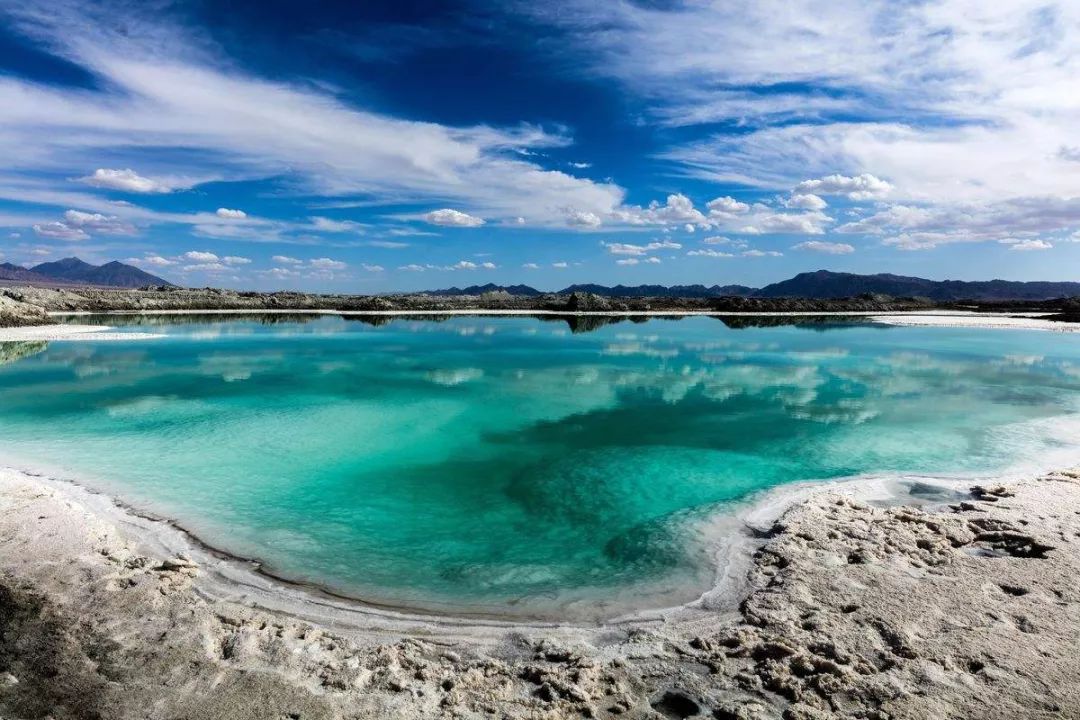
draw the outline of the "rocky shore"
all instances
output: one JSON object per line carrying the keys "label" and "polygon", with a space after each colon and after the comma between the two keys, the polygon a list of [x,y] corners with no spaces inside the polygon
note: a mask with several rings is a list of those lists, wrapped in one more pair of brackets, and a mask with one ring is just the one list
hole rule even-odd
{"label": "rocky shore", "polygon": [[[657,297],[613,298],[579,292],[562,295],[518,296],[503,292],[491,292],[480,295],[443,296],[422,294],[373,296],[312,294],[296,292],[259,293],[212,289],[189,289],[165,287],[130,290],[88,288],[66,289],[20,287],[0,290],[0,324],[41,324],[47,321],[44,312],[131,312],[154,311],[231,310],[257,311],[316,310],[351,312],[497,310],[577,312],[660,312],[664,311],[731,312],[884,312],[926,309],[933,306],[925,300],[870,295],[838,300],[813,300],[793,298],[671,298]],[[1,309],[11,306],[10,314]]]}
{"label": "rocky shore", "polygon": [[540,627],[381,617],[370,625],[311,621],[298,612],[266,611],[241,582],[227,598],[210,588],[218,560],[153,542],[163,523],[137,523],[76,487],[0,469],[0,717],[27,718],[637,718],[1008,718],[1080,718],[1080,588],[1080,474],[1060,473],[998,485],[916,484],[908,486],[908,505],[881,507],[855,483],[826,486],[806,493],[771,526],[756,527],[742,598],[711,599],[657,616],[587,627]]}

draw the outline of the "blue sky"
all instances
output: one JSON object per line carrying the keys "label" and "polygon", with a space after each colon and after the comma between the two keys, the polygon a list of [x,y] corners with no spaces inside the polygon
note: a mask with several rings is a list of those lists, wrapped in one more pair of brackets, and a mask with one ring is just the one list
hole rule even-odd
{"label": "blue sky", "polygon": [[126,260],[182,284],[372,292],[499,282],[554,289],[574,282],[763,284],[819,268],[945,278],[1076,279],[1080,263],[1080,9],[1075,2],[867,1],[553,2],[113,2],[0,0],[0,261],[29,265],[74,254],[91,261]]}

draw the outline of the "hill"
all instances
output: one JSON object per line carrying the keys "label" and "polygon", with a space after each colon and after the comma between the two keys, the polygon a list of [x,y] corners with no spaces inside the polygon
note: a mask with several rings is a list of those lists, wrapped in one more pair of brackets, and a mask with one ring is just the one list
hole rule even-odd
{"label": "hill", "polygon": [[790,279],[767,286],[757,291],[754,296],[766,298],[793,297],[820,299],[850,297],[868,293],[889,295],[899,297],[922,297],[937,301],[981,300],[986,301],[1013,300],[1046,300],[1080,295],[1080,282],[1049,282],[1041,281],[1027,282],[996,280],[984,281],[938,281],[888,274],[864,275],[821,271],[802,273]]}
{"label": "hill", "polygon": [[540,291],[527,285],[515,285],[505,286],[490,283],[483,285],[473,285],[462,288],[454,287],[444,289],[425,291],[425,294],[443,296],[468,295],[480,295],[489,292],[505,292],[511,295],[527,297],[534,297],[544,294]]}
{"label": "hill", "polygon": [[12,281],[20,283],[28,283],[46,284],[50,283],[50,278],[23,267],[8,263],[0,263],[0,281]]}
{"label": "hill", "polygon": [[81,284],[111,287],[136,288],[146,286],[169,286],[173,284],[133,266],[115,261],[99,266],[92,265],[74,257],[53,262],[43,263],[32,268],[28,272],[41,276],[50,281],[71,284]]}
{"label": "hill", "polygon": [[[666,285],[610,286],[588,283],[571,285],[555,292],[557,294],[586,293],[605,297],[706,299],[723,297],[831,299],[852,297],[869,294],[925,298],[936,302],[975,301],[1038,301],[1080,296],[1080,282],[1014,281],[995,280],[981,281],[934,280],[889,274],[864,275],[821,270],[798,274],[792,278],[757,289],[742,285]],[[479,295],[485,292],[503,291],[516,296],[535,297],[545,293],[531,287],[522,285],[504,286],[489,284],[429,291],[431,295]]]}

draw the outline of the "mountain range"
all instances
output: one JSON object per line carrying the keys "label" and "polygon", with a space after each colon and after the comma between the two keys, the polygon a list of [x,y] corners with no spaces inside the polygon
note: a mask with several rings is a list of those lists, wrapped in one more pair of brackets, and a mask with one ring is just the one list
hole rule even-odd
{"label": "mountain range", "polygon": [[[868,294],[926,298],[936,302],[1046,300],[1080,296],[1080,282],[1016,281],[995,280],[985,281],[934,280],[890,274],[863,275],[820,270],[799,274],[789,279],[758,288],[741,285],[624,285],[574,284],[560,290],[556,294],[582,292],[611,297],[711,298],[722,297],[832,299]],[[103,287],[134,288],[149,286],[173,286],[170,282],[133,266],[116,261],[97,266],[72,257],[28,268],[0,262],[0,282],[52,286],[70,286],[87,285]],[[500,285],[490,283],[426,291],[431,295],[479,295],[490,292],[504,292],[517,296],[536,297],[547,293],[526,285]]]}
{"label": "mountain range", "polygon": [[31,268],[27,268],[7,263],[0,264],[0,282],[7,281],[33,285],[58,286],[86,285],[107,287],[132,288],[147,286],[171,286],[172,283],[130,265],[115,261],[98,266],[87,263],[74,257],[52,262],[42,263]]}
{"label": "mountain range", "polygon": [[[607,286],[595,284],[580,284],[568,286],[556,293],[586,292],[608,297],[663,297],[704,298],[730,296],[766,298],[788,297],[818,299],[844,298],[865,294],[879,294],[897,297],[918,297],[940,302],[971,300],[989,301],[1000,300],[1044,300],[1080,296],[1080,282],[1014,281],[995,280],[981,281],[934,280],[889,274],[861,275],[821,270],[799,274],[789,279],[759,288],[736,285],[674,285]],[[478,295],[486,292],[503,291],[513,295],[536,296],[545,293],[525,285],[503,286],[489,284],[430,291],[431,295]]]}

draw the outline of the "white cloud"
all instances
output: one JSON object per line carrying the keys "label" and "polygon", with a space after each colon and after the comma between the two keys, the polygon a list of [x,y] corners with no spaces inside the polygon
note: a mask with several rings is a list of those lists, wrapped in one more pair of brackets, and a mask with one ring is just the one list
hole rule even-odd
{"label": "white cloud", "polygon": [[806,241],[793,246],[793,249],[804,250],[833,255],[849,254],[854,252],[855,248],[851,244],[820,241]]}
{"label": "white cloud", "polygon": [[641,256],[654,251],[665,249],[682,249],[682,244],[671,241],[663,240],[649,243],[645,245],[640,245],[625,243],[601,243],[607,249],[610,254],[617,255],[622,255]]}
{"label": "white cloud", "polygon": [[132,169],[112,169],[98,168],[91,175],[79,178],[80,182],[99,188],[144,194],[172,192],[173,188],[168,185],[153,179],[141,176]]}
{"label": "white cloud", "polygon": [[593,228],[599,227],[602,223],[600,216],[593,212],[580,210],[569,210],[566,214],[566,223],[571,226],[577,226]]}
{"label": "white cloud", "polygon": [[222,207],[217,209],[215,214],[220,218],[229,219],[243,219],[247,217],[247,213],[242,210],[236,209],[231,209]]}
{"label": "white cloud", "polygon": [[782,257],[783,253],[776,251],[765,251],[757,249],[750,249],[742,252],[742,255],[746,257]]}
{"label": "white cloud", "polygon": [[554,262],[551,267],[558,269],[563,269],[568,268],[569,264],[566,262]]}
{"label": "white cloud", "polygon": [[522,268],[527,269],[535,270],[540,269],[540,265],[536,263],[530,262],[522,264]]}
{"label": "white cloud", "polygon": [[737,248],[746,247],[746,241],[733,239],[725,236],[711,236],[702,239],[702,244],[713,245],[723,245]]}
{"label": "white cloud", "polygon": [[729,196],[722,196],[714,199],[708,202],[707,206],[712,216],[723,215],[735,215],[747,212],[751,208],[748,204],[737,200]]}
{"label": "white cloud", "polygon": [[[613,77],[644,100],[654,116],[671,125],[736,122],[741,132],[724,132],[668,149],[660,155],[691,177],[786,191],[809,176],[819,178],[801,185],[799,192],[831,192],[859,201],[888,197],[905,206],[923,206],[952,215],[957,225],[887,232],[894,246],[926,244],[916,234],[934,232],[966,242],[965,232],[990,240],[1023,230],[1022,223],[987,232],[987,218],[1009,219],[1012,214],[993,209],[997,203],[1052,204],[1077,198],[1078,127],[1080,114],[1075,82],[1080,73],[1080,5],[1066,0],[1021,0],[993,3],[953,0],[907,3],[796,0],[778,5],[770,2],[592,3],[587,0],[565,0],[553,8],[539,3],[529,7],[534,15],[567,31],[559,53],[578,52],[574,59],[591,76]],[[960,206],[984,206],[974,216],[960,211]]]}
{"label": "white cloud", "polygon": [[653,256],[653,257],[644,258],[643,262],[653,264],[660,264],[662,261],[657,257]]}
{"label": "white cloud", "polygon": [[143,258],[129,259],[127,262],[152,266],[157,267],[167,267],[175,265],[176,261],[157,255],[147,255]]}
{"label": "white cloud", "polygon": [[500,128],[487,125],[453,126],[394,117],[349,101],[320,83],[271,80],[247,73],[219,47],[210,48],[170,6],[151,13],[132,3],[102,9],[91,3],[65,3],[46,12],[33,5],[13,6],[4,18],[8,30],[75,65],[96,79],[95,90],[33,82],[10,74],[0,78],[0,152],[7,170],[26,177],[82,175],[102,157],[115,158],[121,169],[99,168],[83,180],[92,186],[141,193],[165,192],[216,180],[286,179],[282,186],[296,195],[330,197],[363,195],[379,205],[438,201],[459,204],[469,215],[508,221],[523,215],[536,225],[562,225],[567,207],[604,216],[621,205],[625,192],[612,182],[598,182],[541,166],[544,154],[518,155],[509,151],[564,147],[571,141],[560,127],[550,132],[531,124]]}
{"label": "white cloud", "polygon": [[32,226],[37,236],[46,239],[68,241],[77,241],[86,240],[90,237],[86,232],[79,228],[70,226],[62,222],[47,222],[49,223],[35,224]]}
{"label": "white cloud", "polygon": [[222,258],[221,257],[221,262],[226,265],[232,267],[250,264],[252,260],[248,258],[237,256],[227,256]]}
{"label": "white cloud", "polygon": [[853,177],[836,174],[829,175],[818,179],[808,180],[799,183],[795,188],[795,192],[801,194],[834,195],[843,195],[852,200],[858,201],[876,199],[888,194],[892,189],[891,184],[868,173],[864,173]]}
{"label": "white cloud", "polygon": [[108,216],[98,213],[89,213],[76,210],[67,210],[64,215],[63,223],[70,227],[77,227],[92,232],[97,232],[105,234],[126,235],[131,235],[136,232],[135,228],[129,223],[122,220],[116,216]]}
{"label": "white cloud", "polygon": [[827,208],[827,202],[817,195],[810,193],[795,193],[783,202],[786,208],[801,209],[819,211]]}
{"label": "white cloud", "polygon": [[626,266],[639,264],[640,260],[637,258],[625,258],[623,259],[616,260],[616,264]]}
{"label": "white cloud", "polygon": [[710,222],[707,217],[695,208],[691,200],[686,195],[675,193],[668,195],[663,205],[655,200],[644,208],[637,206],[625,206],[612,213],[612,217],[616,222],[632,225],[663,225],[696,224],[706,225]]}
{"label": "white cloud", "polygon": [[452,227],[478,227],[484,225],[485,221],[481,217],[476,217],[454,209],[445,208],[429,212],[422,216],[425,221],[434,225]]}
{"label": "white cloud", "polygon": [[368,272],[372,272],[377,273],[382,272],[386,269],[384,267],[376,264],[367,264],[365,263],[360,265],[362,269]]}
{"label": "white cloud", "polygon": [[825,226],[832,222],[832,218],[820,212],[814,211],[799,213],[785,213],[773,211],[763,206],[755,206],[755,211],[743,219],[749,224],[742,227],[739,231],[751,234],[797,234],[818,235],[825,233]]}
{"label": "white cloud", "polygon": [[399,265],[398,270],[410,272],[423,272],[425,268],[423,266],[415,264],[410,264],[406,265],[400,266]]}
{"label": "white cloud", "polygon": [[229,269],[224,264],[216,262],[212,262],[210,263],[201,263],[186,265],[181,269],[185,272],[193,272],[216,273],[223,272]]}
{"label": "white cloud", "polygon": [[710,248],[693,250],[686,252],[687,256],[696,256],[718,258],[729,258],[734,257],[734,254],[715,250]]}
{"label": "white cloud", "polygon": [[410,246],[409,243],[394,241],[376,240],[372,240],[365,243],[367,246],[386,249],[402,249]]}
{"label": "white cloud", "polygon": [[1028,239],[1024,240],[1006,240],[1000,241],[1004,244],[1008,244],[1010,250],[1019,251],[1035,251],[1052,249],[1053,245],[1049,242],[1037,239]]}
{"label": "white cloud", "polygon": [[356,231],[362,231],[363,225],[354,221],[344,220],[336,220],[320,216],[310,218],[312,230],[322,232],[329,232],[338,233]]}
{"label": "white cloud", "polygon": [[219,261],[219,257],[213,253],[205,251],[188,251],[181,256],[187,260],[193,261],[197,263],[216,263]]}
{"label": "white cloud", "polygon": [[258,271],[259,274],[281,280],[298,277],[300,274],[298,271],[286,268],[273,268],[271,269],[262,271]]}
{"label": "white cloud", "polygon": [[328,271],[343,270],[347,267],[346,263],[328,258],[317,258],[309,260],[308,264],[311,268]]}
{"label": "white cloud", "polygon": [[299,259],[287,256],[279,255],[274,255],[271,259],[275,264],[284,265],[291,265],[293,266],[302,265],[303,261]]}

